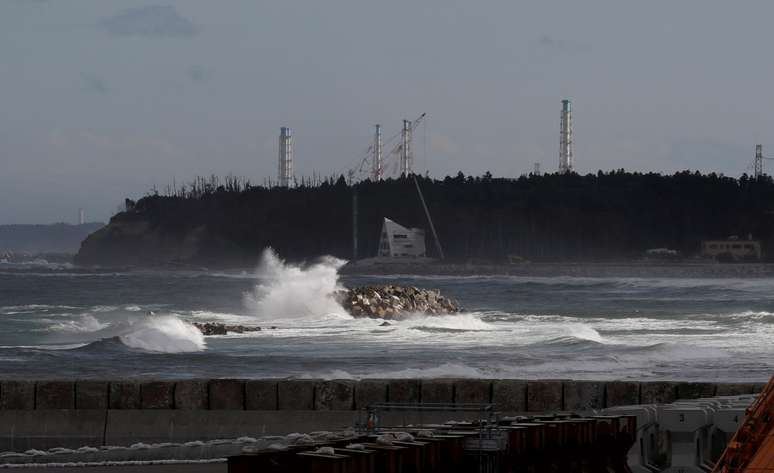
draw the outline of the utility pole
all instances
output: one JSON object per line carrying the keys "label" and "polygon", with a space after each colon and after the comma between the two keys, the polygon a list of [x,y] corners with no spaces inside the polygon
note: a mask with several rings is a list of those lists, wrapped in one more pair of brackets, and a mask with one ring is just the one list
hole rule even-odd
{"label": "utility pole", "polygon": [[353,248],[353,256],[352,258],[353,262],[356,262],[358,258],[358,196],[356,187],[353,187],[352,202],[352,209],[353,213],[352,222],[353,242],[352,240]]}
{"label": "utility pole", "polygon": [[415,175],[412,175],[413,179],[425,213],[432,233],[434,238],[435,245],[441,260],[446,259],[443,251],[432,220],[429,211],[422,193],[417,179]]}

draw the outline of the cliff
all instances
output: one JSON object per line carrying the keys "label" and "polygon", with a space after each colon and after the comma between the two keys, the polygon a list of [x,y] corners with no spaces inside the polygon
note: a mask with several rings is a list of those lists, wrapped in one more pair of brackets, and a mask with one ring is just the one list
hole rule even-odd
{"label": "cliff", "polygon": [[[510,254],[533,260],[599,260],[640,257],[647,248],[671,248],[689,256],[697,253],[701,239],[752,235],[764,243],[764,253],[774,244],[774,183],[770,177],[736,179],[717,175],[686,172],[669,175],[617,172],[582,175],[555,174],[508,179],[458,176],[441,180],[419,179],[448,260],[506,261]],[[349,187],[343,179],[314,186],[303,185],[292,189],[253,187],[227,189],[220,186],[205,186],[196,192],[147,196],[113,217],[108,225],[86,238],[75,260],[81,264],[148,266],[159,265],[253,266],[264,247],[271,246],[286,259],[297,260],[328,254],[344,258],[352,256],[352,195],[358,192],[358,245],[360,258],[375,256],[383,217],[389,217],[405,226],[429,228],[411,179],[389,180],[377,183],[366,181]],[[431,234],[427,232],[427,245],[433,257]]]}

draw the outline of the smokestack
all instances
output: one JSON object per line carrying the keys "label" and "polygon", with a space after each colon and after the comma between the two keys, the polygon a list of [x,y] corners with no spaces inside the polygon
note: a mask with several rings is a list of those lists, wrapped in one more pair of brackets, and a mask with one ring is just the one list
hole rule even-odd
{"label": "smokestack", "polygon": [[291,129],[287,127],[281,127],[281,131],[279,141],[278,185],[281,187],[289,187],[293,176],[293,161],[292,138]]}
{"label": "smokestack", "polygon": [[565,173],[572,172],[574,167],[573,144],[572,118],[571,113],[571,101],[566,99],[562,101],[562,108],[560,120],[560,152],[559,173]]}

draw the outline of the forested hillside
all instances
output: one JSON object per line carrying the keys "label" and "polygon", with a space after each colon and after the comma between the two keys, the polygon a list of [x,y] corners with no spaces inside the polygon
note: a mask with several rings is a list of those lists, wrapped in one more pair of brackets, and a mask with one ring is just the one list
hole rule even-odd
{"label": "forested hillside", "polygon": [[[584,175],[551,174],[514,179],[456,176],[440,180],[418,177],[448,259],[463,261],[473,259],[503,261],[511,254],[534,260],[597,260],[640,257],[645,249],[661,247],[675,249],[689,256],[698,252],[700,240],[738,235],[744,239],[750,234],[764,242],[764,251],[774,247],[774,181],[769,177],[736,179],[719,175],[684,172],[671,175],[613,172]],[[86,239],[76,261],[85,264],[122,265],[150,265],[176,263],[215,265],[252,265],[264,247],[271,246],[287,259],[304,259],[326,254],[347,258],[352,256],[352,195],[356,191],[359,203],[358,234],[359,258],[375,256],[383,216],[405,225],[428,228],[412,179],[361,182],[350,186],[342,178],[315,186],[302,185],[291,189],[256,187],[232,181],[225,185],[204,181],[171,195],[152,194],[134,202],[127,200],[127,210],[113,217],[110,224]],[[433,247],[429,230],[426,242],[432,257]]]}

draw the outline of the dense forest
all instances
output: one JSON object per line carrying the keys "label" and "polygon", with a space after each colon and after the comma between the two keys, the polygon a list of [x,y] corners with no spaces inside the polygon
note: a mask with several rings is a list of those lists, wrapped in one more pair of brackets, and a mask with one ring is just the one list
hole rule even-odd
{"label": "dense forest", "polygon": [[[774,247],[774,182],[769,176],[736,178],[686,171],[670,175],[631,173],[622,170],[585,175],[571,174],[530,175],[514,179],[457,175],[440,180],[417,176],[448,260],[506,261],[510,254],[533,260],[602,260],[640,257],[649,248],[670,248],[690,257],[698,253],[701,239],[751,235],[763,242],[764,251]],[[357,193],[358,211],[357,227],[359,258],[375,256],[383,217],[388,217],[405,226],[429,228],[412,179],[404,178],[377,182],[365,181],[349,185],[343,177],[312,186],[305,183],[293,188],[256,187],[233,177],[225,182],[201,179],[187,187],[164,195],[154,192],[136,202],[127,199],[127,210],[112,217],[111,224],[87,238],[77,259],[83,264],[163,264],[172,262],[227,265],[252,264],[265,247],[272,246],[284,257],[295,261],[325,254],[352,258],[353,194]],[[427,245],[430,256],[434,255],[432,236],[427,230]]]}

